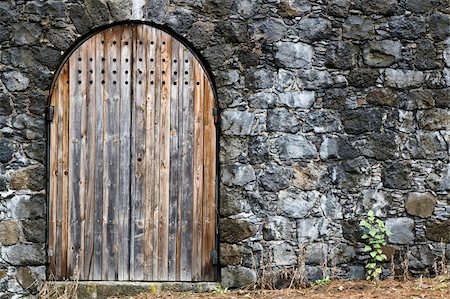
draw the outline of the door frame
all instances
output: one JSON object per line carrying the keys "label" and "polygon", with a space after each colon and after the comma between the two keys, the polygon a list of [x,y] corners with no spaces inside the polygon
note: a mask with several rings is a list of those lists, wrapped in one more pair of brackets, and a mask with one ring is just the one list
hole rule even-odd
{"label": "door frame", "polygon": [[[121,25],[136,25],[140,24],[155,28],[165,32],[178,41],[188,49],[200,64],[208,78],[212,89],[214,99],[215,111],[215,118],[220,119],[220,109],[218,103],[217,89],[211,67],[190,42],[173,30],[165,26],[148,21],[129,20],[114,22],[110,24],[99,26],[78,38],[65,52],[60,59],[58,63],[58,68],[55,70],[49,90],[45,112],[46,152],[46,184],[45,188],[46,202],[46,240],[45,245],[46,271],[47,281],[49,278],[49,238],[50,212],[50,196],[49,192],[50,188],[50,143],[50,124],[53,120],[54,112],[51,106],[51,100],[54,88],[60,73],[66,62],[77,49],[86,41],[96,34],[109,28]],[[214,276],[216,281],[220,281],[221,272],[220,267],[219,225],[220,197],[220,190],[219,186],[220,180],[220,162],[219,158],[220,142],[220,121],[215,121],[216,131],[216,148],[215,157],[216,161],[215,192],[215,205],[216,209],[215,214],[215,252],[213,267]]]}

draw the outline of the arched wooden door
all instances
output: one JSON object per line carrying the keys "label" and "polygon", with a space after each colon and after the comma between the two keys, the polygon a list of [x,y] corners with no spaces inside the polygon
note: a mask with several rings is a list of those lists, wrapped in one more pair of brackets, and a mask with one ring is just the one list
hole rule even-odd
{"label": "arched wooden door", "polygon": [[128,24],[111,27],[94,35],[76,48],[62,67],[55,82],[50,105],[53,110],[53,116],[49,131],[49,274],[58,280],[76,278],[83,280],[190,281],[210,281],[215,279],[216,213],[215,195],[216,157],[216,136],[213,112],[215,100],[212,87],[206,72],[191,51],[175,38],[162,30],[143,24]]}

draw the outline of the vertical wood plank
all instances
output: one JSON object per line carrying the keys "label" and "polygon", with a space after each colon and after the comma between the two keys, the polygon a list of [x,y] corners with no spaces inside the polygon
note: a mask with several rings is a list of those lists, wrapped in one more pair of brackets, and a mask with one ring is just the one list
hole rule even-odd
{"label": "vertical wood plank", "polygon": [[171,85],[170,81],[171,77],[171,49],[172,39],[165,33],[161,32],[161,95],[160,99],[161,103],[160,120],[160,136],[159,149],[160,153],[159,164],[160,182],[159,180],[160,190],[159,196],[160,204],[159,227],[159,263],[158,279],[163,281],[168,279],[168,246],[169,228],[168,224],[169,212],[169,181],[170,159],[170,95]]}
{"label": "vertical wood plank", "polygon": [[169,174],[170,184],[169,191],[168,240],[168,281],[176,281],[177,255],[178,209],[178,191],[179,189],[178,178],[180,163],[179,158],[178,128],[179,130],[178,120],[179,84],[180,82],[178,74],[180,70],[179,66],[183,64],[179,59],[180,46],[178,42],[174,41],[172,44],[171,54],[172,53],[170,62],[171,66],[170,79],[171,84],[170,95],[170,165]]}
{"label": "vertical wood plank", "polygon": [[130,278],[133,280],[143,280],[144,274],[143,270],[144,264],[144,250],[145,246],[144,242],[144,207],[143,203],[145,196],[145,170],[146,164],[144,159],[146,150],[145,145],[145,85],[146,79],[144,74],[146,61],[142,58],[145,56],[145,49],[142,38],[143,34],[141,26],[136,26],[135,31],[133,65],[133,87],[132,114],[132,172],[133,176],[132,183],[132,194],[131,215],[132,219],[131,228],[131,256],[130,263],[131,267]]}
{"label": "vertical wood plank", "polygon": [[61,275],[62,279],[68,279],[68,262],[69,240],[69,156],[70,146],[69,142],[70,104],[71,101],[70,96],[71,91],[70,86],[69,67],[70,61],[68,61],[62,72],[62,82],[66,82],[63,86],[63,88],[59,97],[59,111],[61,127],[58,131],[62,136],[62,141],[58,155],[60,160],[59,168],[61,168],[62,178],[58,183],[58,193],[60,208],[58,207],[60,218],[58,221],[60,228],[58,231],[58,240],[61,240]]}
{"label": "vertical wood plank", "polygon": [[154,103],[154,131],[153,142],[155,146],[152,160],[151,162],[154,166],[153,196],[152,209],[153,214],[152,217],[153,223],[152,227],[153,245],[152,260],[151,262],[152,266],[153,280],[158,280],[160,256],[159,249],[160,249],[159,242],[161,242],[159,222],[160,213],[160,167],[159,165],[161,144],[160,146],[161,116],[161,87],[162,83],[161,46],[161,31],[152,28],[154,39],[155,48],[154,65],[154,82],[155,86]]}
{"label": "vertical wood plank", "polygon": [[68,259],[67,263],[68,269],[68,273],[74,276],[73,279],[79,278],[79,258],[81,238],[81,225],[80,212],[82,197],[80,190],[83,184],[80,171],[82,139],[82,111],[85,100],[83,93],[83,81],[82,74],[78,72],[81,71],[84,57],[83,56],[82,47],[72,55],[69,61],[69,74],[70,102],[69,109],[70,113],[69,128],[69,140],[70,144],[69,157],[69,179],[68,183],[69,195],[69,212],[68,223],[70,227],[68,237]]}
{"label": "vertical wood plank", "polygon": [[55,275],[55,278],[61,279],[62,275],[62,264],[63,254],[61,241],[63,237],[62,231],[63,227],[62,218],[63,179],[64,175],[63,170],[63,133],[64,111],[68,95],[68,66],[67,62],[62,68],[54,89],[52,96],[52,104],[54,107],[55,115],[53,123],[51,123],[50,146],[50,214],[51,220],[50,222],[49,247],[52,251],[50,263],[51,274]]}
{"label": "vertical wood plank", "polygon": [[215,248],[216,215],[215,196],[216,183],[215,179],[216,167],[216,134],[214,120],[213,110],[215,107],[214,96],[208,77],[203,73],[203,101],[204,109],[203,113],[204,141],[204,152],[203,163],[204,167],[203,198],[203,218],[202,257],[202,280],[209,281],[214,281],[214,267],[212,261],[211,253]]}
{"label": "vertical wood plank", "polygon": [[97,34],[94,40],[95,46],[95,57],[94,59],[95,65],[93,69],[95,75],[94,79],[95,95],[95,126],[91,129],[95,130],[95,160],[96,160],[94,172],[94,191],[93,200],[95,204],[94,214],[93,249],[93,261],[92,280],[101,280],[102,278],[103,226],[103,176],[104,162],[103,157],[104,145],[103,130],[104,92],[104,82],[105,78],[104,71],[104,64],[102,60],[104,56],[104,35],[102,31],[101,33]]}
{"label": "vertical wood plank", "polygon": [[131,43],[132,35],[131,26],[125,24],[120,42],[121,49],[120,58],[120,66],[117,71],[119,75],[118,78],[118,86],[120,86],[120,103],[119,120],[120,132],[119,141],[120,145],[119,152],[119,190],[117,207],[118,227],[118,236],[117,240],[118,256],[118,280],[129,280],[129,222],[130,178],[130,140],[131,118],[131,61]]}
{"label": "vertical wood plank", "polygon": [[[80,146],[79,169],[80,172],[79,177],[79,230],[75,235],[79,239],[75,241],[74,239],[75,248],[79,247],[76,257],[76,274],[81,281],[86,279],[84,270],[85,268],[85,243],[86,209],[87,203],[86,199],[87,191],[86,184],[87,186],[87,176],[86,172],[87,168],[87,124],[89,103],[88,94],[89,85],[88,80],[89,45],[86,45],[80,49],[82,60],[79,64],[78,74],[81,79],[80,90],[81,94],[79,95],[82,99],[81,106],[81,110],[79,111],[81,119],[80,130]],[[76,198],[74,198],[75,205],[77,201]]]}
{"label": "vertical wood plank", "polygon": [[85,168],[86,166],[85,177],[86,184],[85,191],[85,209],[84,230],[82,234],[84,238],[84,244],[82,244],[82,251],[84,264],[81,270],[82,274],[79,279],[93,280],[92,266],[92,256],[94,248],[93,243],[95,200],[94,202],[96,153],[95,154],[96,138],[96,134],[95,130],[96,122],[95,116],[96,104],[96,96],[94,83],[95,79],[95,58],[96,38],[95,36],[86,42],[87,54],[85,58],[86,62],[86,69],[83,70],[84,78],[86,82],[87,95],[86,100],[86,126],[85,124],[86,135]]}
{"label": "vertical wood plank", "polygon": [[176,136],[178,145],[177,150],[177,156],[176,161],[178,165],[174,171],[170,170],[172,176],[176,170],[176,181],[173,188],[171,186],[171,190],[175,193],[177,204],[177,215],[176,248],[176,270],[175,277],[176,281],[181,281],[181,275],[182,241],[182,228],[183,224],[182,220],[183,206],[182,195],[183,197],[183,146],[185,142],[185,136],[183,120],[184,110],[183,100],[184,82],[184,62],[185,58],[184,54],[185,50],[183,46],[180,46],[178,52],[179,52],[178,57],[177,74],[174,73],[174,80],[177,80],[178,91],[177,98],[177,107],[173,112],[177,114],[176,120],[177,120]]}
{"label": "vertical wood plank", "polygon": [[145,113],[145,160],[145,198],[143,198],[144,216],[144,280],[156,280],[153,271],[152,259],[153,245],[153,238],[158,238],[158,235],[154,236],[153,224],[154,226],[153,211],[153,203],[155,200],[154,188],[155,180],[154,176],[155,166],[153,159],[155,148],[160,145],[154,143],[154,127],[155,85],[155,76],[154,72],[155,68],[155,39],[154,30],[146,26],[142,28],[142,38],[145,49],[143,50],[145,54],[143,58],[145,67],[144,71],[145,75],[144,81],[146,90],[145,95],[146,108]]}
{"label": "vertical wood plank", "polygon": [[[58,124],[58,117],[56,117],[54,121],[49,124],[50,128],[49,140],[50,144],[50,151],[48,156],[49,162],[49,178],[50,182],[49,187],[49,199],[48,244],[48,249],[49,277],[55,277],[56,271],[56,221],[56,210],[57,192],[58,164],[57,148],[58,144],[58,136],[57,132]],[[51,97],[50,104],[57,112],[58,106],[58,97],[59,79],[55,84]]]}
{"label": "vertical wood plank", "polygon": [[194,96],[194,145],[193,158],[194,172],[193,177],[194,181],[193,200],[193,236],[192,240],[193,244],[192,257],[193,255],[192,278],[195,282],[201,279],[202,254],[201,253],[203,240],[202,239],[202,222],[203,216],[202,212],[203,186],[203,107],[203,83],[201,66],[196,62],[192,62],[193,72]]}
{"label": "vertical wood plank", "polygon": [[118,273],[118,216],[118,211],[117,207],[118,201],[119,189],[119,157],[120,133],[119,129],[120,109],[120,86],[119,82],[120,64],[120,51],[121,27],[115,27],[108,30],[105,45],[105,67],[107,95],[107,103],[104,120],[105,128],[104,134],[105,144],[104,158],[106,166],[104,186],[104,200],[106,204],[104,207],[104,222],[106,219],[106,239],[103,245],[105,258],[103,260],[103,279],[110,280],[116,280]]}
{"label": "vertical wood plank", "polygon": [[180,182],[181,186],[181,200],[180,200],[182,208],[181,217],[181,244],[180,277],[181,281],[192,281],[192,252],[193,244],[192,235],[193,195],[193,137],[194,133],[193,118],[194,111],[193,102],[193,77],[191,72],[192,54],[186,49],[184,49],[184,58],[183,89],[181,114],[179,118],[182,124],[180,137],[182,140],[182,152],[180,173],[182,177]]}

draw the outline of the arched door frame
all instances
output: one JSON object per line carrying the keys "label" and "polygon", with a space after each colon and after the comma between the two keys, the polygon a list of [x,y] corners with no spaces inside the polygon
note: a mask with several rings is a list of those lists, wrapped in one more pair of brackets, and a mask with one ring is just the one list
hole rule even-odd
{"label": "arched door frame", "polygon": [[[95,29],[79,38],[66,52],[61,59],[58,68],[54,73],[48,99],[48,105],[46,113],[47,125],[47,151],[46,155],[47,159],[47,188],[46,192],[48,205],[46,210],[50,209],[50,203],[49,187],[50,177],[50,167],[49,163],[50,151],[50,127],[49,123],[52,122],[54,112],[51,106],[51,98],[60,73],[68,60],[77,49],[85,42],[98,33],[119,25],[128,25],[141,24],[155,28],[165,32],[175,39],[187,48],[200,64],[208,78],[214,95],[215,109],[214,114],[217,119],[219,114],[218,108],[217,91],[211,70],[209,66],[201,56],[195,49],[191,43],[181,36],[169,28],[152,22],[142,21],[121,21],[95,28]],[[216,209],[215,218],[216,232],[215,237],[216,249],[214,253],[212,253],[215,265],[215,278],[219,279],[220,273],[218,265],[219,248],[218,239],[218,227],[219,195],[219,170],[220,168],[218,154],[219,148],[219,138],[220,130],[217,129],[218,122],[216,122],[216,148],[215,157],[216,161],[215,190],[215,203]],[[51,216],[47,210],[47,227],[50,223],[50,218]],[[48,228],[47,230],[47,247],[48,245]]]}

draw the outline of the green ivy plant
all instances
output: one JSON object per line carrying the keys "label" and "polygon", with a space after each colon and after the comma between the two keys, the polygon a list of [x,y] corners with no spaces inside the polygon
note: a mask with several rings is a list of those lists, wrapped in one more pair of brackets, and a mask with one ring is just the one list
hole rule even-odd
{"label": "green ivy plant", "polygon": [[331,283],[331,280],[329,276],[324,276],[323,278],[315,280],[313,284],[313,285],[318,286],[323,286],[327,285]]}
{"label": "green ivy plant", "polygon": [[362,239],[366,240],[365,244],[364,251],[369,254],[370,260],[365,266],[367,275],[366,278],[368,280],[378,280],[380,275],[382,272],[382,262],[387,261],[387,256],[383,253],[382,246],[386,244],[386,236],[391,235],[385,226],[384,222],[376,217],[373,210],[369,210],[367,214],[367,218],[360,221],[359,225],[367,231],[362,237]]}

